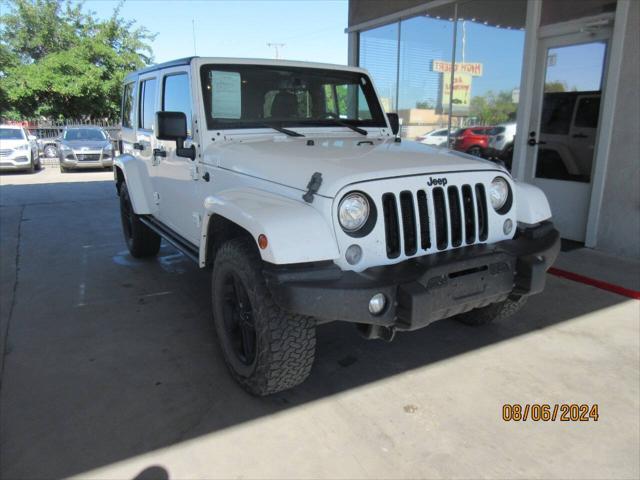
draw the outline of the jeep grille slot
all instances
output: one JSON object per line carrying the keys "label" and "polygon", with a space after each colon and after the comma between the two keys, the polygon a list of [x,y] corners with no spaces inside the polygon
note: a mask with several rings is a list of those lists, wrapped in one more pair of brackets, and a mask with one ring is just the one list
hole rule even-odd
{"label": "jeep grille slot", "polygon": [[454,186],[450,186],[447,190],[448,197],[451,231],[451,243],[453,247],[459,247],[462,243],[462,222],[460,200],[458,188]]}
{"label": "jeep grille slot", "polygon": [[398,258],[402,254],[407,257],[416,255],[419,249],[424,252],[433,248],[440,251],[486,241],[488,237],[488,215],[485,188],[481,182],[474,185],[467,184],[433,187],[429,193],[429,189],[411,190],[403,190],[398,194],[390,192],[383,194],[382,201],[387,257],[393,259]]}
{"label": "jeep grille slot", "polygon": [[465,240],[466,244],[471,244],[475,243],[476,237],[476,222],[474,202],[471,185],[464,185],[462,188],[462,198],[465,223]]}
{"label": "jeep grille slot", "polygon": [[402,219],[404,246],[405,255],[409,256],[414,255],[417,251],[417,236],[415,212],[413,197],[412,193],[409,191],[402,191],[400,194],[400,200]]}
{"label": "jeep grille slot", "polygon": [[429,249],[431,246],[429,224],[429,218],[426,193],[424,190],[420,190],[417,192],[418,210],[420,222],[420,228],[421,248],[425,250]]}
{"label": "jeep grille slot", "polygon": [[388,258],[397,258],[400,254],[400,240],[397,205],[396,198],[393,193],[387,193],[382,196],[383,212],[385,228],[386,249]]}
{"label": "jeep grille slot", "polygon": [[479,183],[475,185],[476,195],[476,201],[478,213],[478,235],[479,241],[486,241],[488,237],[488,225],[487,208],[485,190],[484,185]]}
{"label": "jeep grille slot", "polygon": [[433,194],[435,224],[436,230],[436,245],[439,250],[443,250],[447,248],[448,244],[448,223],[445,202],[445,196],[442,187],[433,188],[432,196]]}

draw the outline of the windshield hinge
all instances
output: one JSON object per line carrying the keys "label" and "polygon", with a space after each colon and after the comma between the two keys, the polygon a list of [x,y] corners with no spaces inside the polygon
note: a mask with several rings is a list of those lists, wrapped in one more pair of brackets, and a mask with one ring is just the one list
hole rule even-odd
{"label": "windshield hinge", "polygon": [[308,203],[312,203],[314,199],[314,195],[316,194],[320,187],[322,183],[322,175],[320,172],[316,172],[312,175],[307,187],[307,191],[302,197],[304,201]]}

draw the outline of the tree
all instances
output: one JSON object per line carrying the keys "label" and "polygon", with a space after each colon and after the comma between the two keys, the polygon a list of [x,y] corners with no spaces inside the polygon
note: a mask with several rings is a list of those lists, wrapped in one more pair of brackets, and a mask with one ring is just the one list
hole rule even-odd
{"label": "tree", "polygon": [[485,96],[476,96],[471,99],[470,106],[470,116],[477,117],[479,122],[488,125],[493,125],[506,122],[514,119],[517,108],[517,104],[513,103],[511,91],[503,91],[496,93],[489,91]]}
{"label": "tree", "polygon": [[69,0],[8,0],[9,12],[0,17],[0,113],[11,118],[42,116],[50,118],[69,118],[114,119],[118,116],[122,82],[126,73],[144,67],[152,62],[152,52],[148,42],[155,37],[145,28],[135,26],[135,21],[123,19],[120,15],[120,7],[116,8],[111,17],[105,20],[98,19],[94,12],[85,12],[80,4],[71,4]]}

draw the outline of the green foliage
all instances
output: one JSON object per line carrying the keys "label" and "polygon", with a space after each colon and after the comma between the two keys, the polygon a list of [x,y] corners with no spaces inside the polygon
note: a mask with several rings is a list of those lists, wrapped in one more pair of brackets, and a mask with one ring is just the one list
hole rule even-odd
{"label": "green foliage", "polygon": [[546,82],[545,85],[544,89],[545,93],[558,92],[564,92],[568,91],[568,89],[566,83],[561,81],[552,81],[550,82]]}
{"label": "green foliage", "polygon": [[114,119],[118,116],[122,82],[126,73],[144,67],[152,62],[152,52],[148,43],[154,36],[144,29],[121,17],[117,8],[109,19],[101,20],[92,12],[84,12],[81,4],[72,4],[67,0],[9,0],[1,3],[3,14],[0,18],[0,112],[9,118],[24,117]]}
{"label": "green foliage", "polygon": [[470,116],[478,118],[479,123],[493,125],[506,122],[515,119],[517,104],[513,103],[511,91],[503,91],[496,93],[489,91],[485,96],[476,96],[471,99],[470,106]]}

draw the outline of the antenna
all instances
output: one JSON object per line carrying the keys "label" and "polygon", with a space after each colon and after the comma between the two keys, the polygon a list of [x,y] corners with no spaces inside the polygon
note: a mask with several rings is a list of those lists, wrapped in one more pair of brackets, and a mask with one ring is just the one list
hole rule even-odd
{"label": "antenna", "polygon": [[279,59],[279,48],[281,48],[285,46],[287,44],[283,43],[272,43],[268,42],[267,45],[269,47],[274,47],[275,49],[275,59]]}
{"label": "antenna", "polygon": [[194,56],[197,56],[196,42],[195,25],[195,18],[192,18],[192,32],[193,40]]}

